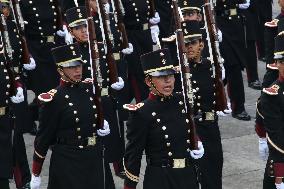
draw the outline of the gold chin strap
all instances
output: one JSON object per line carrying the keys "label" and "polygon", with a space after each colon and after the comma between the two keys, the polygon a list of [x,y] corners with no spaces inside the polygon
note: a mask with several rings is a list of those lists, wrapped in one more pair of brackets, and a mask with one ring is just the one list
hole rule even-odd
{"label": "gold chin strap", "polygon": [[[72,80],[69,76],[66,75],[62,68],[63,67],[59,68],[62,72],[63,74],[69,81],[70,82],[74,84],[78,84],[82,81],[81,80],[77,81]],[[64,79],[63,78],[63,80],[64,80]]]}

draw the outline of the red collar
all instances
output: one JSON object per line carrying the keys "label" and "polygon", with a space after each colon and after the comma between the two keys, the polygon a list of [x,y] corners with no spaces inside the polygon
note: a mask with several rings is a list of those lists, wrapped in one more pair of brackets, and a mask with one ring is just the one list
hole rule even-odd
{"label": "red collar", "polygon": [[60,84],[58,85],[63,86],[68,86],[72,84],[72,83],[61,78],[60,79]]}
{"label": "red collar", "polygon": [[158,96],[159,95],[153,94],[155,93],[150,92],[148,96],[148,99],[152,100],[156,100]]}
{"label": "red collar", "polygon": [[284,15],[284,10],[282,9],[281,8],[281,13],[280,13],[283,17]]}

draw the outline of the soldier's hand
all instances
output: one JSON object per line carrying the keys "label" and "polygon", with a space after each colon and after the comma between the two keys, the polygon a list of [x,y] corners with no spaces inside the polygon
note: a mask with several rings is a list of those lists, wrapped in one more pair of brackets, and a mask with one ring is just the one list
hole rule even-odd
{"label": "soldier's hand", "polygon": [[222,36],[223,38],[221,30],[218,29],[217,33],[218,41],[219,42],[221,43],[223,39]]}
{"label": "soldier's hand", "polygon": [[105,3],[104,5],[103,3],[105,13],[108,14],[110,13],[110,7],[109,3]]}
{"label": "soldier's hand", "polygon": [[40,189],[41,181],[41,177],[39,176],[35,176],[33,173],[32,176],[30,184],[30,188],[33,189]]}
{"label": "soldier's hand", "polygon": [[25,70],[30,70],[28,71],[33,70],[36,68],[36,64],[34,59],[31,57],[30,60],[29,64],[23,64],[23,66]]}
{"label": "soldier's hand", "polygon": [[259,138],[259,155],[262,160],[265,161],[267,160],[269,153],[269,151],[267,143],[267,139],[265,138]]}
{"label": "soldier's hand", "polygon": [[128,43],[128,48],[122,49],[121,52],[126,55],[132,54],[133,50],[133,45],[130,43]]}
{"label": "soldier's hand", "polygon": [[103,129],[99,129],[97,130],[97,134],[100,136],[105,136],[109,134],[110,132],[110,130],[108,122],[105,120],[104,119],[104,124]]}
{"label": "soldier's hand", "polygon": [[63,25],[63,30],[59,30],[56,32],[58,36],[63,37],[64,37],[66,45],[67,44],[72,44],[73,42],[73,38],[71,34],[69,32],[66,26],[67,25]]}
{"label": "soldier's hand", "polygon": [[160,21],[160,17],[158,13],[159,12],[155,12],[155,16],[151,18],[150,18],[149,22],[151,23],[149,24],[155,25],[159,23]]}
{"label": "soldier's hand", "polygon": [[194,150],[190,151],[190,154],[193,159],[199,159],[203,157],[204,153],[204,149],[203,145],[201,141],[198,141],[198,150]]}
{"label": "soldier's hand", "polygon": [[275,183],[276,189],[284,189],[284,183],[283,182],[279,184]]}
{"label": "soldier's hand", "polygon": [[111,87],[112,89],[117,90],[121,90],[124,86],[124,82],[122,78],[120,77],[118,77],[118,79],[119,81],[112,84]]}
{"label": "soldier's hand", "polygon": [[250,5],[250,0],[246,0],[246,3],[240,4],[239,3],[239,8],[242,9],[247,9]]}
{"label": "soldier's hand", "polygon": [[17,90],[17,92],[15,96],[13,96],[10,98],[13,103],[20,103],[24,101],[24,97],[23,90],[21,87],[18,87]]}

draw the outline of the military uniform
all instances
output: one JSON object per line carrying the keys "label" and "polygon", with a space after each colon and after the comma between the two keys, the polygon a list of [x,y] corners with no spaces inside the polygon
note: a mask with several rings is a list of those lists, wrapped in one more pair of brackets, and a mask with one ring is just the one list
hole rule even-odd
{"label": "military uniform", "polygon": [[[194,96],[194,118],[197,132],[199,136],[202,141],[206,152],[203,158],[198,161],[199,169],[201,174],[199,179],[202,189],[222,189],[222,178],[223,156],[222,146],[220,132],[218,124],[218,117],[216,113],[216,92],[213,69],[213,64],[207,59],[201,58],[201,62],[194,62],[189,60],[192,85],[193,92]],[[197,38],[202,40],[202,32],[199,27],[200,27],[198,21],[186,21],[182,23],[182,28],[186,42]]]}
{"label": "military uniform", "polygon": [[[179,94],[173,94],[169,96],[165,96],[157,95],[150,91],[149,97],[142,102],[135,105],[131,104],[123,106],[130,111],[130,116],[127,125],[127,136],[128,142],[124,159],[124,163],[126,175],[125,184],[124,188],[135,188],[139,180],[139,175],[141,164],[141,159],[145,149],[147,165],[144,177],[143,188],[146,189],[158,188],[169,189],[177,188],[182,189],[189,188],[198,188],[196,174],[193,161],[190,155],[190,145],[188,120],[184,108],[183,96]],[[169,50],[162,49],[145,55],[141,57],[144,73],[157,75],[162,74],[173,74],[173,65],[169,57]]]}
{"label": "military uniform", "polygon": [[59,16],[58,9],[57,0],[46,1],[36,0],[21,0],[20,5],[22,13],[24,20],[28,22],[25,26],[25,35],[27,40],[30,53],[36,61],[37,65],[35,70],[29,72],[28,74],[30,78],[31,88],[35,93],[37,95],[48,90],[55,88],[59,83],[59,76],[56,70],[56,66],[52,60],[51,49],[62,43],[63,43],[62,39],[56,35],[56,31],[63,29],[58,24]]}
{"label": "military uniform", "polygon": [[[109,136],[105,137],[103,142],[105,146],[105,150],[104,154],[106,164],[106,168],[108,172],[107,180],[108,180],[107,184],[113,185],[109,187],[114,189],[114,183],[108,163],[116,162],[122,159],[124,151],[124,145],[123,140],[124,136],[121,132],[121,128],[118,121],[117,108],[117,99],[114,98],[115,91],[110,87],[109,74],[109,70],[107,65],[104,46],[102,42],[102,36],[96,31],[98,42],[98,46],[100,58],[100,70],[102,78],[102,90],[101,94],[102,98],[102,103],[105,117],[108,121],[112,131]],[[89,51],[89,43],[85,42],[80,42],[79,44],[80,50],[82,54],[82,58],[85,63],[83,66],[83,78],[90,78],[91,76],[90,56]],[[80,19],[78,16],[78,9],[82,14],[82,20],[87,18],[86,14],[85,7],[75,7],[77,8],[68,9],[66,13],[66,18],[69,25],[73,22]],[[100,24],[98,14],[96,14],[94,18],[95,23],[95,27],[99,29]]]}
{"label": "military uniform", "polygon": [[[19,188],[29,183],[31,179],[31,176],[28,163],[25,144],[23,136],[23,133],[29,131],[33,124],[31,116],[28,108],[26,86],[23,82],[22,84],[24,92],[25,98],[24,102],[17,104],[13,104],[12,108],[13,113],[15,116],[15,122],[13,140],[13,162],[15,183],[17,188]],[[24,81],[24,75],[23,77],[24,71],[23,64],[28,64],[27,62],[23,62],[22,56],[23,54],[22,44],[20,40],[19,32],[15,23],[10,15],[6,20],[6,21],[11,47],[13,49],[12,54],[12,58],[13,68],[18,76]]]}
{"label": "military uniform", "polygon": [[245,65],[244,51],[245,44],[244,27],[237,6],[238,3],[242,3],[244,2],[239,0],[229,1],[222,1],[220,0],[216,2],[215,12],[216,10],[216,22],[217,26],[221,31],[223,36],[223,40],[220,44],[220,50],[221,54],[225,61],[224,65],[226,72],[226,76],[228,88],[228,95],[230,99],[232,107],[232,113],[233,117],[244,120],[250,120],[250,116],[245,112],[244,102],[245,104],[245,97],[243,81],[242,74],[242,70]]}
{"label": "military uniform", "polygon": [[[53,89],[46,93],[42,93],[38,98],[43,104],[40,112],[39,125],[39,130],[35,139],[35,148],[33,160],[33,174],[37,176],[40,174],[43,162],[48,149],[52,145],[52,153],[50,163],[48,189],[71,188],[104,188],[103,169],[102,145],[100,136],[97,135],[97,114],[98,116],[97,108],[98,104],[96,104],[93,93],[92,80],[87,80],[77,83],[69,82],[61,79],[60,85],[55,89]],[[56,48],[52,51],[56,62],[59,66],[73,63],[73,61],[82,61],[79,49],[74,45],[69,45]]]}
{"label": "military uniform", "polygon": [[149,1],[143,0],[121,0],[124,7],[125,12],[124,19],[125,26],[129,42],[133,45],[133,53],[126,56],[126,58],[128,65],[128,75],[130,86],[129,103],[134,97],[137,103],[147,98],[148,89],[144,82],[144,77],[140,61],[140,56],[145,53],[151,52],[153,49],[153,44],[151,36],[149,21],[150,17],[150,6]]}

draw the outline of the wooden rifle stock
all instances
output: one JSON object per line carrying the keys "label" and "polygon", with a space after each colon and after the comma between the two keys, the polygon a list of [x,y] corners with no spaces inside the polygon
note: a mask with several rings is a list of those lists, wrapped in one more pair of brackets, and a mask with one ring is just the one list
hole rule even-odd
{"label": "wooden rifle stock", "polygon": [[16,7],[19,7],[19,3],[18,0],[12,0],[12,7],[14,15],[14,19],[16,20],[17,28],[19,32],[21,42],[23,51],[22,52],[22,63],[25,64],[29,64],[30,62],[30,55],[27,44],[26,39],[24,35],[24,28],[21,26],[25,23],[19,23],[21,22],[19,21],[24,19],[19,17],[22,15],[22,14],[17,11],[21,11]]}
{"label": "wooden rifle stock", "polygon": [[57,30],[62,30],[63,23],[63,19],[61,7],[59,5],[59,0],[54,0],[56,8],[56,15],[57,13],[56,17],[57,16],[56,20],[56,24]]}
{"label": "wooden rifle stock", "polygon": [[118,28],[121,34],[122,38],[122,49],[128,48],[129,47],[128,43],[128,39],[125,27],[123,20],[123,15],[121,7],[123,6],[120,0],[113,0],[114,4],[115,11],[117,15],[117,20]]}
{"label": "wooden rifle stock", "polygon": [[107,64],[109,69],[109,73],[110,83],[112,84],[118,81],[118,75],[117,71],[116,62],[114,58],[112,48],[113,50],[113,45],[111,37],[112,39],[113,37],[111,33],[109,17],[105,11],[104,7],[104,3],[102,0],[98,0],[98,3],[102,19],[103,29],[104,27],[104,33],[101,34],[104,35],[105,35],[105,40],[107,48],[107,52],[106,56]]}
{"label": "wooden rifle stock", "polygon": [[212,49],[213,61],[215,69],[215,80],[214,78],[216,89],[216,110],[218,111],[222,111],[226,109],[227,107],[227,101],[224,87],[222,79],[222,69],[220,65],[221,56],[219,50],[218,46],[215,44],[218,43],[217,33],[217,29],[216,28],[215,23],[212,12],[211,5],[209,1],[210,0],[205,0],[205,8],[204,6],[207,27],[208,29],[210,41],[211,44],[208,45],[210,45]]}
{"label": "wooden rifle stock", "polygon": [[104,121],[103,114],[103,110],[101,100],[101,87],[100,87],[97,75],[98,75],[97,64],[100,64],[96,62],[99,61],[99,56],[97,50],[97,46],[95,28],[90,5],[90,0],[85,0],[85,4],[87,13],[88,20],[87,18],[88,25],[89,41],[89,43],[91,51],[90,57],[91,55],[91,65],[93,72],[93,84],[95,88],[96,91],[94,96],[97,107],[98,112],[97,121],[98,128],[103,128]]}
{"label": "wooden rifle stock", "polygon": [[149,0],[150,2],[150,17],[154,17],[155,15],[155,5],[154,0]]}
{"label": "wooden rifle stock", "polygon": [[177,2],[178,1],[174,0],[172,1],[173,7],[173,12],[176,30],[176,34],[177,46],[179,61],[180,69],[182,77],[182,82],[183,88],[184,104],[187,116],[188,123],[190,131],[189,136],[190,134],[190,139],[191,149],[198,149],[198,144],[197,139],[196,129],[193,117],[193,97],[191,85],[191,81],[190,68],[186,58],[185,49],[184,38],[181,26],[180,18],[178,8]]}

